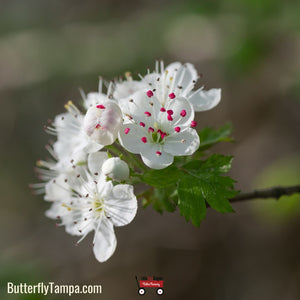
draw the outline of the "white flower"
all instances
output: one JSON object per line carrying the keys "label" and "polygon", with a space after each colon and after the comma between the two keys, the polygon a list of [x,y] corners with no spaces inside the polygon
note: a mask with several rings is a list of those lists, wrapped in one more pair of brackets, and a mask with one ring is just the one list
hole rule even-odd
{"label": "white flower", "polygon": [[203,86],[200,89],[193,91],[195,85],[199,77],[198,73],[193,65],[189,63],[182,64],[179,62],[175,62],[169,65],[165,69],[162,61],[157,61],[155,71],[144,76],[140,82],[128,80],[117,84],[116,99],[120,99],[125,98],[137,91],[144,89],[151,89],[152,91],[156,91],[156,96],[163,106],[168,98],[168,95],[175,95],[178,97],[185,97],[193,106],[195,111],[205,111],[213,108],[220,102],[221,96],[221,89],[216,89],[204,90]]}
{"label": "white flower", "polygon": [[139,81],[133,80],[131,74],[127,72],[125,75],[127,80],[125,81],[115,82],[113,95],[114,99],[121,99],[129,97],[129,96],[137,91],[145,89],[147,89],[149,86],[148,82],[144,81]]}
{"label": "white flower", "polygon": [[127,163],[119,158],[119,157],[108,158],[103,164],[102,167],[102,173],[112,179],[117,181],[121,181],[126,180],[129,176],[129,168]]}
{"label": "white flower", "polygon": [[120,100],[119,103],[126,118],[124,125],[119,134],[119,139],[122,146],[130,152],[140,154],[143,161],[148,167],[156,169],[162,169],[172,164],[175,156],[191,155],[198,149],[200,141],[197,132],[192,128],[196,126],[194,119],[194,110],[190,103],[184,98],[171,95],[163,104],[158,99],[155,92],[149,91],[141,91],[137,92],[128,98]]}
{"label": "white flower", "polygon": [[68,164],[71,160],[76,163],[81,161],[85,159],[86,154],[90,153],[95,152],[103,148],[104,146],[89,138],[89,136],[84,132],[83,128],[84,116],[70,100],[65,106],[67,113],[56,116],[53,122],[52,127],[48,126],[46,131],[57,136],[57,141],[53,145],[53,149],[55,154],[57,158],[58,163],[63,164]]}
{"label": "white flower", "polygon": [[114,102],[110,100],[100,101],[101,104],[96,105],[89,108],[84,118],[83,125],[84,132],[89,136],[91,140],[99,144],[104,146],[112,144],[116,139],[118,135],[119,130],[123,122],[122,113],[118,105]]}
{"label": "white flower", "polygon": [[131,185],[122,184],[115,186],[110,182],[107,182],[104,175],[99,172],[95,172],[95,166],[101,166],[103,162],[103,156],[93,152],[89,157],[88,166],[77,166],[76,169],[79,172],[75,175],[61,176],[47,185],[47,196],[46,200],[53,200],[52,207],[45,213],[48,217],[56,219],[60,221],[60,225],[64,225],[67,232],[73,235],[77,235],[82,236],[78,243],[91,231],[95,231],[93,242],[93,249],[95,256],[99,262],[104,262],[114,253],[117,243],[113,226],[125,226],[132,221],[136,214],[137,208],[137,201]]}

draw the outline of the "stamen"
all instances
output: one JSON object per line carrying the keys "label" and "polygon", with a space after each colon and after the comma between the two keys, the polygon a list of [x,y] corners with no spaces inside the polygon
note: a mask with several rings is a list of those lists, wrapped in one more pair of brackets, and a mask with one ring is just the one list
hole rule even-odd
{"label": "stamen", "polygon": [[97,129],[102,126],[99,125],[101,124],[98,124],[94,127]]}
{"label": "stamen", "polygon": [[178,127],[176,127],[173,129],[177,132],[180,132],[181,128],[180,130],[180,127],[176,126]]}
{"label": "stamen", "polygon": [[160,110],[161,112],[165,112],[166,110],[163,106]]}
{"label": "stamen", "polygon": [[176,97],[174,93],[170,93],[169,96],[170,99],[174,99]]}
{"label": "stamen", "polygon": [[149,98],[151,98],[153,96],[153,92],[150,90],[148,90],[147,93],[146,93]]}
{"label": "stamen", "polygon": [[128,134],[130,130],[130,128],[126,128],[124,131],[125,134]]}
{"label": "stamen", "polygon": [[190,127],[191,126],[193,128],[195,128],[197,126],[197,122],[195,121],[191,121]]}
{"label": "stamen", "polygon": [[154,133],[152,132],[156,131],[151,127],[149,127],[148,132]]}
{"label": "stamen", "polygon": [[145,123],[141,122],[140,123],[139,125],[143,127],[145,127]]}
{"label": "stamen", "polygon": [[143,143],[147,143],[147,138],[146,137],[142,137],[141,140]]}
{"label": "stamen", "polygon": [[186,116],[186,110],[182,110],[180,114],[183,118],[184,117]]}
{"label": "stamen", "polygon": [[151,115],[151,113],[147,111],[143,113],[148,117],[152,116]]}
{"label": "stamen", "polygon": [[174,111],[173,113],[173,110],[167,110],[167,114],[169,115],[173,115]]}
{"label": "stamen", "polygon": [[169,121],[173,121],[173,119],[171,115],[168,115],[167,118]]}
{"label": "stamen", "polygon": [[105,109],[105,106],[103,105],[97,105],[96,108],[101,109]]}
{"label": "stamen", "polygon": [[157,156],[161,156],[162,154],[160,151],[156,151],[156,154]]}

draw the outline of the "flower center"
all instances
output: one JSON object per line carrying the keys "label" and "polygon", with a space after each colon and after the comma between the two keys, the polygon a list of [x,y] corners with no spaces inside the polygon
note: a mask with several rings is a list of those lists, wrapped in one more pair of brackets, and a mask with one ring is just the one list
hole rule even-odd
{"label": "flower center", "polygon": [[94,213],[97,215],[100,215],[101,213],[104,209],[104,200],[102,199],[95,198],[93,204],[94,209]]}

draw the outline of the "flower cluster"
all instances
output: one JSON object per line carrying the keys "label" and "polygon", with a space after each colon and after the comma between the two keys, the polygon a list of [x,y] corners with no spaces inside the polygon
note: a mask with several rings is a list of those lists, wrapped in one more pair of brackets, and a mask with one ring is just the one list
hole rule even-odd
{"label": "flower cluster", "polygon": [[[42,182],[34,185],[36,193],[43,193],[46,201],[52,202],[51,208],[45,214],[50,218],[57,219],[57,226],[64,226],[69,234],[79,236],[78,244],[89,233],[94,231],[93,250],[98,261],[104,262],[114,253],[116,246],[114,227],[127,225],[134,219],[137,209],[137,200],[134,194],[130,175],[133,167],[129,168],[126,160],[130,156],[134,161],[153,169],[162,169],[172,164],[175,156],[184,156],[191,155],[199,148],[200,140],[196,129],[195,112],[209,110],[219,103],[221,96],[220,89],[205,90],[201,88],[194,90],[199,75],[192,64],[175,62],[164,68],[163,62],[157,62],[153,72],[148,71],[145,76],[139,75],[141,80],[134,80],[130,74],[126,72],[126,80],[117,80],[108,84],[106,94],[103,90],[104,80],[100,79],[98,92],[92,92],[85,95],[82,91],[83,105],[81,111],[70,100],[65,106],[66,112],[57,116],[46,128],[47,132],[56,136],[56,141],[46,147],[51,155],[51,159],[37,161],[38,175]],[[129,151],[119,157],[121,149]],[[115,151],[111,150],[112,144],[117,144]],[[141,163],[134,154],[141,155]]]}

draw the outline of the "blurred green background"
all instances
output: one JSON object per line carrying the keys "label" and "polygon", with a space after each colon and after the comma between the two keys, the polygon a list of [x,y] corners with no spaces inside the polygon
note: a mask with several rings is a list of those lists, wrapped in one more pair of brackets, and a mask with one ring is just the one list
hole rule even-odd
{"label": "blurred green background", "polygon": [[[139,210],[136,218],[130,225],[116,230],[118,245],[115,255],[107,262],[100,265],[93,256],[90,236],[77,247],[73,246],[78,239],[66,234],[63,228],[55,228],[55,222],[44,217],[44,211],[50,206],[39,197],[32,196],[27,183],[36,182],[33,169],[36,160],[48,156],[44,147],[50,137],[42,131],[47,120],[64,111],[63,106],[67,100],[80,101],[78,88],[82,87],[86,92],[97,89],[99,75],[111,79],[127,71],[146,73],[146,66],[153,67],[155,58],[163,58],[166,64],[173,61],[192,62],[204,76],[201,80],[208,88],[221,87],[223,95],[220,106],[211,111],[198,114],[199,127],[222,125],[229,120],[233,123],[236,143],[217,146],[214,150],[235,156],[231,175],[238,180],[237,188],[243,190],[278,184],[299,184],[300,74],[300,1],[252,0],[206,0],[166,1],[146,0],[111,1],[47,0],[0,0],[0,145],[0,186],[1,190],[0,229],[0,299],[45,299],[41,296],[6,295],[6,281],[34,283],[52,281],[65,284],[103,284],[103,295],[88,295],[83,299],[139,299],[134,276],[149,275],[163,276],[165,280],[165,298],[170,299],[266,300],[300,300],[300,214],[299,197],[284,204],[284,199],[276,203],[271,200],[267,207],[262,202],[234,204],[235,214],[223,215],[210,211],[200,228],[195,228],[177,213],[160,215],[150,208]],[[154,291],[147,291],[149,297],[155,297]],[[65,299],[60,296],[48,299]]]}

